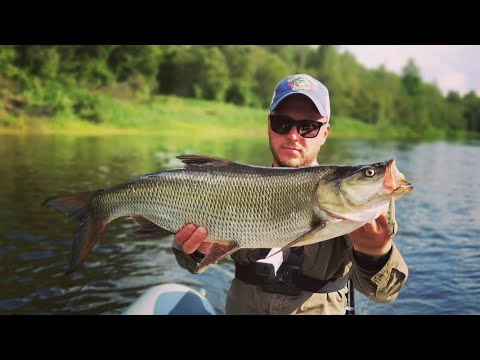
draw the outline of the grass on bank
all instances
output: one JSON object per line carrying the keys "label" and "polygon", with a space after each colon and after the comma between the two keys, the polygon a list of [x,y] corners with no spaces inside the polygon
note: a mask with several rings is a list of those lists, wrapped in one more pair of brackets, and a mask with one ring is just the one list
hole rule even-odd
{"label": "grass on bank", "polygon": [[[2,105],[0,109],[0,133],[20,134],[24,133],[47,134],[91,135],[148,134],[180,137],[185,136],[202,136],[265,137],[268,109],[255,109],[218,102],[168,96],[154,96],[147,101],[138,102],[122,100],[99,93],[94,119],[83,119],[72,113],[64,112],[53,117],[29,116],[25,113],[14,116],[6,111]],[[380,127],[362,122],[352,118],[334,115],[331,120],[331,138],[382,139],[425,138],[444,138],[448,135],[441,129],[428,129],[423,133],[404,127]],[[467,137],[471,134],[463,133],[459,137]]]}

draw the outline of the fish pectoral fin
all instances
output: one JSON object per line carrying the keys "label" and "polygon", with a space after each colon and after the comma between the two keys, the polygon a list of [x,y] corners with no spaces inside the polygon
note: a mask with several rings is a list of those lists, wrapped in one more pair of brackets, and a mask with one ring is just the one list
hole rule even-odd
{"label": "fish pectoral fin", "polygon": [[176,157],[186,165],[203,166],[227,166],[237,164],[233,161],[221,158],[205,156],[197,155],[181,155]]}
{"label": "fish pectoral fin", "polygon": [[144,239],[159,238],[167,236],[173,233],[172,232],[161,227],[142,216],[138,215],[134,215],[130,217],[141,227],[139,229],[129,235],[129,237],[135,240]]}
{"label": "fish pectoral fin", "polygon": [[205,256],[202,260],[197,266],[195,272],[198,272],[202,270],[206,267],[212,264],[216,263],[225,257],[239,250],[239,246],[233,241],[228,244],[224,244],[216,243],[211,247],[209,252]]}
{"label": "fish pectoral fin", "polygon": [[322,220],[316,224],[316,226],[301,236],[283,247],[279,250],[274,253],[269,255],[267,258],[269,258],[284,250],[293,246],[302,246],[306,244],[309,244],[312,239],[325,227],[326,223],[326,221]]}

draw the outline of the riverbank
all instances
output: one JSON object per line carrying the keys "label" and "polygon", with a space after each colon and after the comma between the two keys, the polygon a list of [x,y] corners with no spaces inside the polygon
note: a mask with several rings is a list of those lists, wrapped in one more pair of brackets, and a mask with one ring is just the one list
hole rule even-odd
{"label": "riverbank", "polygon": [[[193,136],[210,137],[214,136],[248,138],[264,137],[266,133],[266,119],[269,109],[255,109],[217,102],[168,96],[155,96],[146,101],[127,101],[101,94],[95,107],[85,119],[71,113],[62,113],[53,117],[37,116],[21,113],[14,115],[0,109],[0,134],[11,134],[18,135],[27,134],[50,135],[99,136],[132,135]],[[330,138],[346,139],[350,138],[361,139],[440,139],[452,136],[439,129],[430,129],[420,132],[404,127],[380,127],[376,125],[368,124],[352,118],[332,115]],[[454,138],[467,138],[479,135],[464,133],[455,134]]]}

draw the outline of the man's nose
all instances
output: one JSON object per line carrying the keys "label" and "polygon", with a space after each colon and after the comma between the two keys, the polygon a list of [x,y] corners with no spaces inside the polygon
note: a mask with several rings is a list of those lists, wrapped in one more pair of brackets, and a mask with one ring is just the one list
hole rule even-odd
{"label": "man's nose", "polygon": [[294,124],[287,135],[287,138],[293,141],[295,141],[297,140],[299,136],[298,131],[296,126]]}

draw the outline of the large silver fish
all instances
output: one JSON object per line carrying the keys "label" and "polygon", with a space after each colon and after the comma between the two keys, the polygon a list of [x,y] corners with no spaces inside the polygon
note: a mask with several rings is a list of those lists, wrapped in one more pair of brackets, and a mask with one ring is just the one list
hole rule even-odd
{"label": "large silver fish", "polygon": [[413,187],[398,170],[394,160],[367,165],[347,166],[319,166],[296,168],[279,168],[244,165],[224,159],[191,155],[177,157],[187,166],[145,175],[116,186],[91,192],[61,194],[47,199],[43,203],[79,220],[80,225],[74,239],[72,256],[68,272],[74,271],[85,259],[108,224],[116,218],[129,216],[141,226],[133,235],[134,238],[153,238],[175,233],[187,223],[193,223],[208,229],[207,241],[215,243],[210,252],[199,265],[199,269],[216,262],[241,248],[266,248],[300,246],[326,240],[346,234],[377,218],[380,213],[386,211],[392,198],[398,198],[411,191]]}

